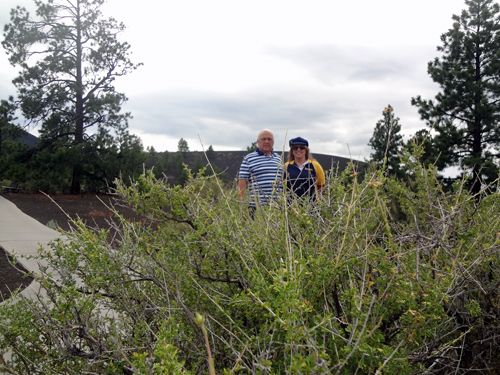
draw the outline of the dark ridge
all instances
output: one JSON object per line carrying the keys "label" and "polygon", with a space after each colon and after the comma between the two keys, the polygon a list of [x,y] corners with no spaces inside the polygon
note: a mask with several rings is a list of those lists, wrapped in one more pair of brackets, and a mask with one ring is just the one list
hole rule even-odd
{"label": "dark ridge", "polygon": [[7,134],[5,138],[10,138],[15,142],[22,143],[28,146],[29,150],[35,147],[39,140],[38,137],[35,136],[23,130],[23,134],[19,136],[14,138]]}
{"label": "dark ridge", "polygon": [[[213,156],[209,161],[220,171],[224,171],[225,180],[229,182],[233,181],[237,178],[240,166],[245,155],[249,153],[248,151],[215,151]],[[332,155],[313,153],[313,157],[319,162],[325,171],[333,169],[336,171],[341,172],[345,170],[349,162],[353,162],[361,167],[365,164],[360,161]],[[197,157],[200,159],[204,167],[207,163],[206,158],[203,152],[197,151],[183,153],[183,162],[187,164],[189,168],[192,168]],[[178,152],[167,152],[171,160],[171,166],[164,172],[172,183],[176,183],[179,174],[175,166],[175,159]],[[154,157],[150,158],[146,165],[146,169],[150,169],[164,156],[165,152],[158,152]],[[282,151],[274,151],[281,156]],[[285,160],[288,156],[288,152],[285,152]]]}

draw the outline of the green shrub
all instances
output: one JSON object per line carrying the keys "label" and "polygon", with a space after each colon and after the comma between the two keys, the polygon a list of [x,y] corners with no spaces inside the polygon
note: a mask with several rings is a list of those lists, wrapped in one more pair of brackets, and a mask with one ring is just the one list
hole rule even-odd
{"label": "green shrub", "polygon": [[0,181],[0,186],[8,186],[10,185],[12,181],[7,179],[3,179],[1,180]]}
{"label": "green shrub", "polygon": [[[361,182],[352,166],[341,174],[331,174],[321,203],[291,202],[284,197],[257,211],[253,221],[234,191],[216,190],[216,180],[195,179],[190,174],[184,186],[167,186],[149,171],[130,186],[116,181],[116,196],[146,218],[141,222],[120,221],[119,249],[107,243],[107,231],[95,232],[76,221],[67,242],[57,241],[38,255],[50,265],[39,274],[46,302],[14,300],[0,307],[0,319],[10,322],[0,327],[0,352],[11,351],[12,360],[0,365],[16,373],[44,372],[49,373],[208,373],[208,351],[210,347],[217,374],[401,374],[426,373],[450,374],[471,369],[487,372],[499,366],[500,350],[497,340],[500,300],[499,294],[500,196],[495,191],[479,202],[468,194],[459,182],[452,193],[443,192],[433,169],[425,169],[410,156],[402,157],[411,182],[387,178],[381,171],[368,171]],[[204,314],[209,347],[195,319],[196,312]]]}

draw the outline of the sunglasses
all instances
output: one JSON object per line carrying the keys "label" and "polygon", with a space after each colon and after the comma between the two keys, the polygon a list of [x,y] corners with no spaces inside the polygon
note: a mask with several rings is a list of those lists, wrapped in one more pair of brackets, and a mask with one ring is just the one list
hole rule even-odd
{"label": "sunglasses", "polygon": [[306,150],[306,146],[299,145],[301,146],[293,146],[292,149],[294,151],[298,149],[302,150]]}

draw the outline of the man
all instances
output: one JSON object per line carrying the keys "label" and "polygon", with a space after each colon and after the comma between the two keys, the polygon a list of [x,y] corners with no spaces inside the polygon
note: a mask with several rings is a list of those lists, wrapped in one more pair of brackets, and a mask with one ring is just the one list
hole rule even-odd
{"label": "man", "polygon": [[282,173],[281,157],[272,151],[274,144],[274,135],[270,130],[266,129],[259,133],[257,141],[258,148],[253,152],[245,156],[240,168],[238,180],[239,197],[243,198],[248,186],[250,195],[250,201],[249,206],[255,210],[256,203],[265,204],[277,191],[281,191],[281,187],[279,183]]}

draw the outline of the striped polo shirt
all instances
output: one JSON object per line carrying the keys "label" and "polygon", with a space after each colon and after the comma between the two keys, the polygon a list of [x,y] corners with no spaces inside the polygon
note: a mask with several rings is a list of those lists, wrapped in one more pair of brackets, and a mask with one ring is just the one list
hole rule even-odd
{"label": "striped polo shirt", "polygon": [[282,190],[281,182],[282,174],[282,166],[281,157],[277,154],[273,152],[268,157],[257,148],[255,151],[245,156],[241,165],[238,178],[247,180],[251,201],[249,205],[255,207],[255,197],[257,196],[262,204],[263,204]]}

